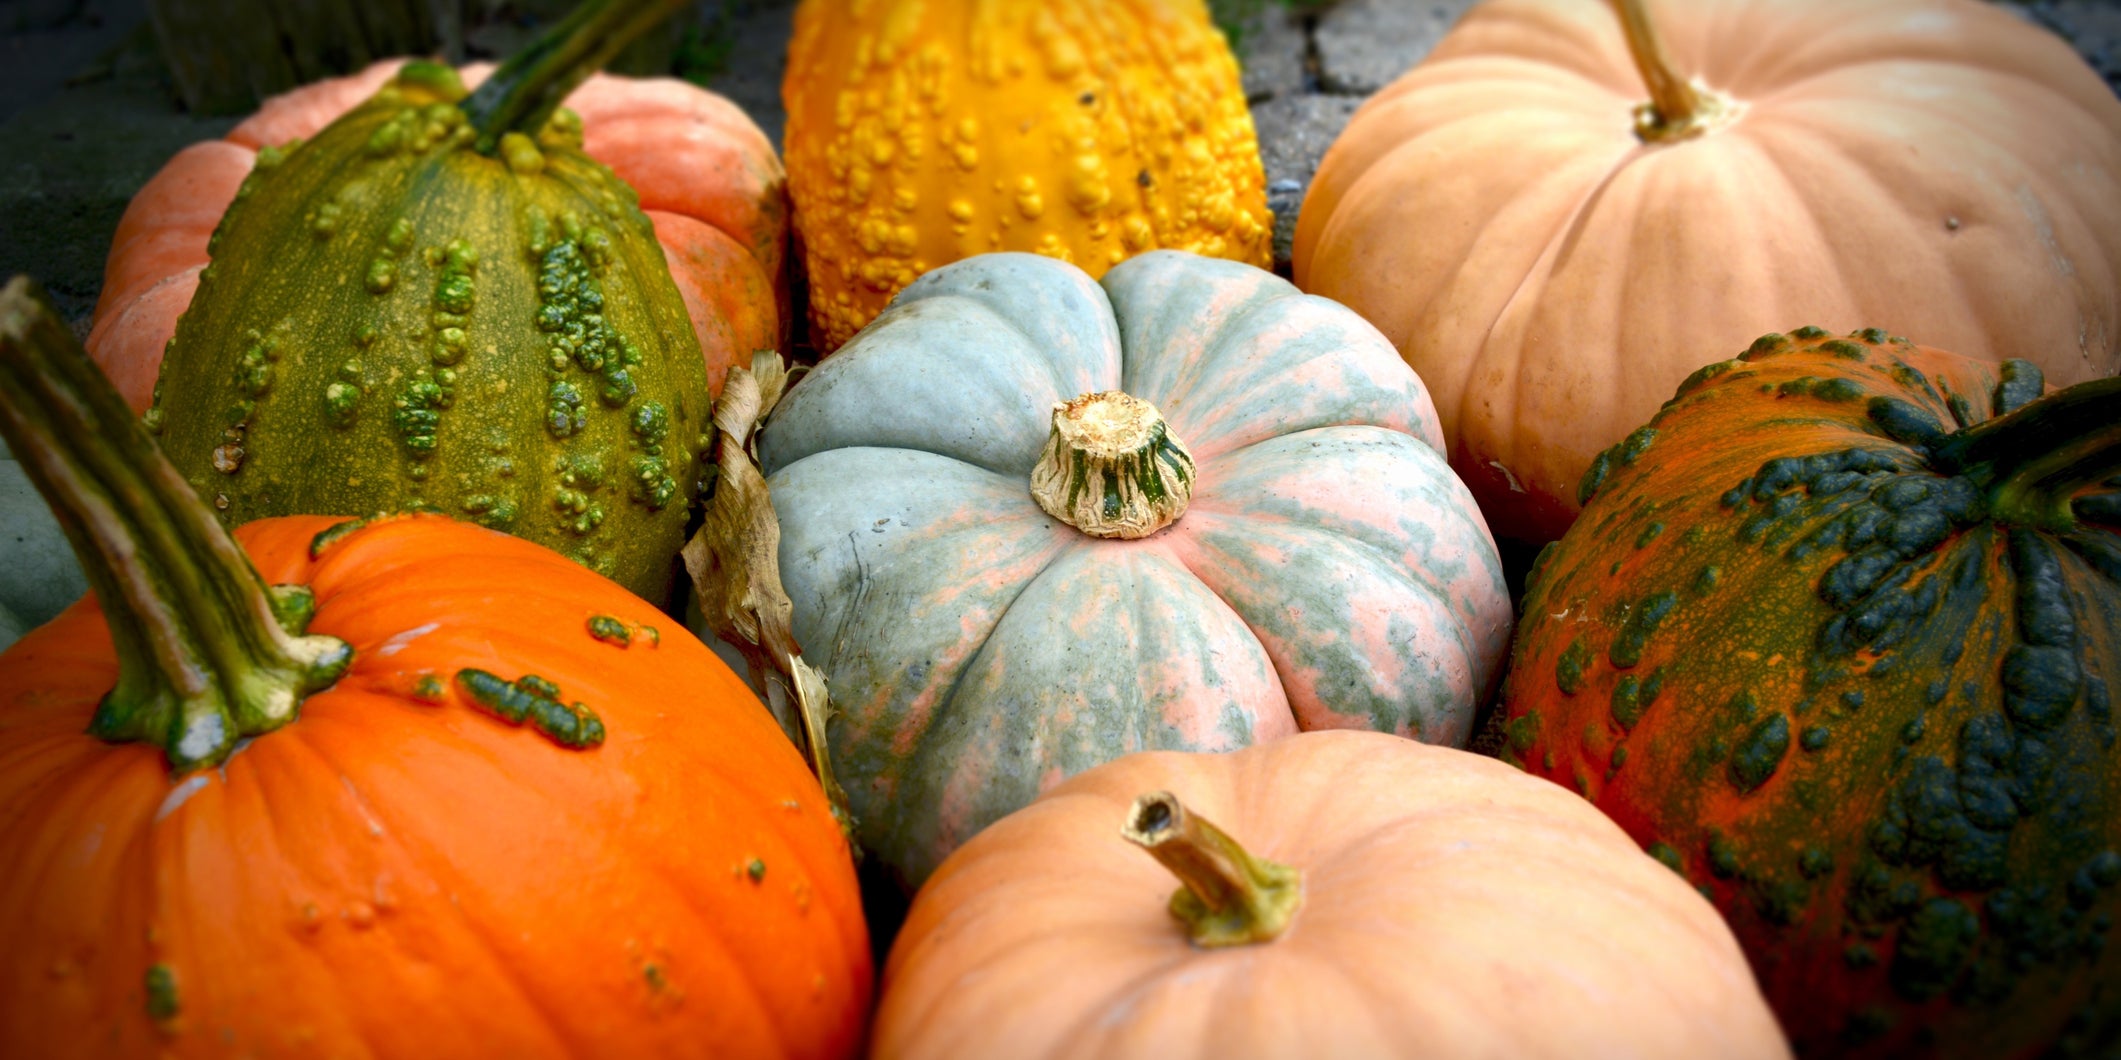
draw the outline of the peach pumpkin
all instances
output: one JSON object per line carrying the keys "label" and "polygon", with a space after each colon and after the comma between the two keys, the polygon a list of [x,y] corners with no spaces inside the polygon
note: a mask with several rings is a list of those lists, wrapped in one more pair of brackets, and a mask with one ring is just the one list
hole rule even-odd
{"label": "peach pumpkin", "polygon": [[1080,775],[982,833],[946,860],[916,898],[886,964],[873,1053],[880,1058],[1014,1055],[1035,1043],[1042,1057],[1506,1056],[1785,1057],[1790,1054],[1729,931],[1704,899],[1579,798],[1491,759],[1373,732],[1312,732],[1226,754],[1137,753]]}
{"label": "peach pumpkin", "polygon": [[1647,418],[1699,362],[1798,319],[1841,333],[1872,326],[1983,359],[2028,358],[2064,385],[2121,368],[2121,101],[2065,43],[1989,4],[1963,0],[1621,0],[1620,15],[1604,0],[1496,0],[1473,9],[1420,65],[1367,101],[1326,155],[1302,209],[1293,252],[1298,286],[1348,304],[1379,327],[1434,389],[1454,460],[1501,536],[1551,541],[1575,518],[1574,487],[1593,457]]}

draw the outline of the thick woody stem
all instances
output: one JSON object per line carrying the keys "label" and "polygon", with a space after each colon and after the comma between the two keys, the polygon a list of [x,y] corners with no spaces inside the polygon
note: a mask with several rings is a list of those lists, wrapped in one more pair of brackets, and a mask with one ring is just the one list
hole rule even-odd
{"label": "thick woody stem", "polygon": [[1084,394],[1054,407],[1051,434],[1030,479],[1030,493],[1045,512],[1093,537],[1130,539],[1145,537],[1175,522],[1187,508],[1193,487],[1194,463],[1185,446],[1172,434],[1154,405],[1118,391]]}
{"label": "thick woody stem", "polygon": [[1271,941],[1286,929],[1302,902],[1301,873],[1295,868],[1251,856],[1239,843],[1205,819],[1191,813],[1170,792],[1155,792],[1136,799],[1121,835],[1150,853],[1185,885],[1173,894],[1168,905],[1173,916],[1184,923],[1193,942],[1204,948]]}
{"label": "thick woody stem", "polygon": [[1652,98],[1634,109],[1635,130],[1639,138],[1650,143],[1676,142],[1697,136],[1735,120],[1742,108],[1730,98],[1678,75],[1642,0],[1615,0],[1631,54]]}

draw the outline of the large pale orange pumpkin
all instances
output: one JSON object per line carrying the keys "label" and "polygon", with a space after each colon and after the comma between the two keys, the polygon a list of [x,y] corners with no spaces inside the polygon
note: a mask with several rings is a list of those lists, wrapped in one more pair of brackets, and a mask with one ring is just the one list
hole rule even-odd
{"label": "large pale orange pumpkin", "polygon": [[1723,921],[1684,881],[1647,856],[1585,801],[1492,759],[1368,731],[1311,732],[1225,754],[1136,753],[1081,774],[977,835],[946,860],[917,896],[888,961],[874,1039],[874,1056],[1217,1057],[1782,1057],[1789,1051]]}
{"label": "large pale orange pumpkin", "polygon": [[0,1056],[843,1056],[860,1044],[873,974],[849,850],[813,777],[755,698],[705,647],[628,591],[543,547],[434,514],[368,522],[310,516],[268,519],[227,534],[50,314],[33,309],[19,280],[0,296],[0,428],[69,531],[97,592],[0,655]]}
{"label": "large pale orange pumpkin", "polygon": [[797,9],[784,86],[789,189],[809,279],[812,334],[821,351],[833,351],[883,310],[896,292],[930,269],[989,251],[1031,251],[1068,261],[1095,276],[1142,251],[1168,247],[1265,266],[1270,263],[1272,217],[1266,205],[1264,172],[1237,64],[1202,0],[1058,0],[1051,2],[944,0],[922,3],[807,0]]}
{"label": "large pale orange pumpkin", "polygon": [[[710,385],[717,389],[729,365],[762,348],[780,348],[785,333],[788,297],[783,267],[786,237],[785,174],[769,140],[742,110],[720,96],[673,79],[639,79],[597,74],[565,100],[582,120],[583,150],[633,188],[654,228],[706,359]],[[319,82],[269,100],[223,139],[194,144],[175,155],[132,199],[114,235],[87,349],[137,411],[147,409],[166,346],[208,263],[208,241],[263,149],[310,137],[384,87],[405,61],[388,59],[351,76]],[[476,88],[492,70],[490,64],[475,64],[461,70],[465,85]]]}
{"label": "large pale orange pumpkin", "polygon": [[[1302,210],[1293,256],[1298,286],[1349,304],[1384,331],[1434,390],[1454,465],[1473,488],[1498,535],[1537,540],[1557,538],[1578,510],[1573,489],[1593,457],[1650,416],[1708,350],[1741,349],[1754,337],[1802,319],[1838,332],[1873,326],[1984,359],[2027,358],[2060,385],[2116,371],[2121,354],[2121,102],[2065,43],[1989,4],[1958,0],[1494,0],[1472,10],[1423,63],[1367,102],[1326,156]],[[1617,10],[1649,14],[1670,59],[1637,64]]]}

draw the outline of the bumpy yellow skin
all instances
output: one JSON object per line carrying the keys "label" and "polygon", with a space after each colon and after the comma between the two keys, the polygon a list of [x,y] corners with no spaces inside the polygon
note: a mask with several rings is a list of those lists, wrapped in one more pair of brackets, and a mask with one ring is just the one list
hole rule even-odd
{"label": "bumpy yellow skin", "polygon": [[968,256],[1000,250],[1029,251],[1067,260],[1095,276],[1138,252],[1169,247],[1266,266],[1270,263],[1272,215],[1266,205],[1263,169],[1236,62],[1202,0],[804,0],[796,14],[784,88],[788,180],[809,280],[812,333],[822,352],[837,348],[879,313],[896,292],[925,271]]}

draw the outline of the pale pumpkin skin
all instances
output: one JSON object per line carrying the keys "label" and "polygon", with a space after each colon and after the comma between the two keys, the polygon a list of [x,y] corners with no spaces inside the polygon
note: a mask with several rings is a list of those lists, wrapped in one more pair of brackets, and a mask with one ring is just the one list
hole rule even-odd
{"label": "pale pumpkin skin", "polygon": [[[1709,904],[1581,799],[1488,758],[1375,733],[1321,731],[1225,754],[1142,753],[1079,775],[987,829],[946,861],[916,898],[886,963],[873,1057],[1021,1056],[1174,1059],[1189,1057],[1785,1057],[1790,1054],[1729,931]],[[1271,941],[1214,949],[1196,948],[1165,906],[1177,882],[1156,860],[1120,839],[1132,800],[1165,789],[1257,856],[1302,870],[1303,901],[1285,932]]]}
{"label": "pale pumpkin skin", "polygon": [[[718,391],[728,367],[759,349],[783,346],[789,299],[783,274],[786,233],[785,175],[770,142],[746,114],[724,98],[672,79],[638,79],[596,73],[565,100],[583,120],[583,150],[635,189],[650,220],[701,346],[711,387]],[[165,346],[197,288],[210,237],[262,149],[310,137],[391,81],[404,59],[391,59],[272,98],[224,138],[190,145],[171,159],[130,201],[114,235],[87,349],[137,412],[148,408]],[[459,71],[466,86],[476,88],[492,72],[491,64],[474,64]]]}
{"label": "pale pumpkin skin", "polygon": [[824,353],[840,347],[919,274],[964,257],[992,251],[1033,251],[1076,264],[1095,277],[1127,257],[1155,248],[1174,248],[1266,266],[1271,260],[1272,215],[1266,204],[1264,171],[1236,60],[1202,0],[1050,0],[1043,2],[806,0],[797,8],[784,83],[789,188],[809,279],[813,338]]}
{"label": "pale pumpkin skin", "polygon": [[1454,458],[1500,536],[1556,539],[1578,512],[1574,487],[1593,457],[1651,416],[1693,367],[1799,319],[1841,333],[1872,326],[1981,359],[2028,358],[2059,386],[2116,371],[2121,353],[2121,103],[2065,42],[1989,4],[1960,0],[1656,0],[1646,5],[1677,71],[1735,99],[1743,109],[1732,123],[1680,143],[1646,144],[1632,132],[1630,110],[1649,96],[1607,0],[1495,0],[1472,9],[1424,62],[1366,102],[1326,155],[1307,195],[1295,237],[1293,275],[1302,289],[1344,302],[1378,326],[1433,388]]}
{"label": "pale pumpkin skin", "polygon": [[[830,751],[868,852],[911,886],[968,836],[1072,774],[1136,749],[1228,750],[1309,728],[1366,727],[1444,744],[1464,744],[1473,711],[1497,682],[1512,615],[1493,540],[1466,490],[1445,464],[1432,406],[1421,382],[1361,318],[1255,267],[1162,250],[1124,262],[1099,284],[1074,267],[1030,254],[983,255],[930,273],[907,288],[882,317],[795,387],[765,427],[759,448],[782,531],[779,566],[794,607],[794,637],[831,683]],[[1197,462],[1190,506],[1174,524],[1139,540],[1096,539],[1044,513],[1028,487],[1057,402],[1116,388],[1154,405]]]}

